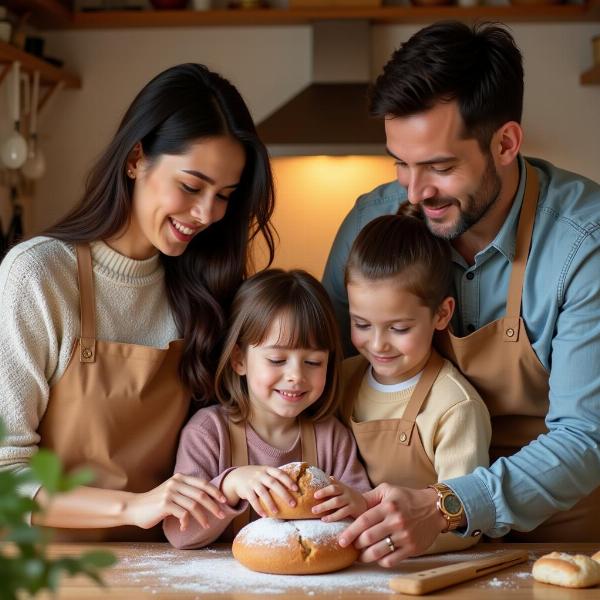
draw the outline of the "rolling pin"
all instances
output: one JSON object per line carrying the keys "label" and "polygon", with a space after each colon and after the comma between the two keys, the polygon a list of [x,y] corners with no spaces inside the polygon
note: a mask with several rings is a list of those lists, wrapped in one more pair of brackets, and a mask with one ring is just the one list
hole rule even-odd
{"label": "rolling pin", "polygon": [[499,552],[492,556],[480,559],[472,560],[395,577],[390,580],[389,585],[392,590],[405,594],[416,595],[421,595],[459,583],[487,575],[487,574],[525,562],[528,558],[528,552],[524,550],[516,550],[514,551]]}

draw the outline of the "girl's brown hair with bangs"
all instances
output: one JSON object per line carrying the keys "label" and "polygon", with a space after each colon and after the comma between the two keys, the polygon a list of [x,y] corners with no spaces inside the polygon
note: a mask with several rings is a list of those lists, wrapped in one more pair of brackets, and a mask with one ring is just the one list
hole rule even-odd
{"label": "girl's brown hair with bangs", "polygon": [[293,270],[269,269],[261,272],[246,280],[240,287],[234,298],[230,315],[229,328],[215,377],[216,396],[235,421],[243,421],[248,419],[250,411],[248,392],[245,376],[238,375],[232,367],[231,359],[236,346],[244,353],[249,346],[259,345],[266,337],[272,324],[280,317],[287,318],[286,339],[279,340],[280,344],[290,348],[308,348],[329,351],[325,389],[320,398],[303,413],[316,422],[337,413],[339,370],[342,354],[337,324],[330,298],[318,280],[304,270]]}

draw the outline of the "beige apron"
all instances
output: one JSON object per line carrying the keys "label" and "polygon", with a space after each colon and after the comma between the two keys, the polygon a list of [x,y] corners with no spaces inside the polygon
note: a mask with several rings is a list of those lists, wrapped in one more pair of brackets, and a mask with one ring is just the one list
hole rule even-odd
{"label": "beige apron", "polygon": [[[182,339],[172,342],[167,349],[96,340],[93,270],[89,245],[77,245],[77,254],[81,323],[81,337],[76,342],[66,371],[50,391],[47,410],[39,426],[40,446],[53,450],[61,459],[67,470],[85,466],[93,470],[95,478],[91,485],[100,488],[144,493],[160,484],[172,475],[179,434],[189,410],[190,396],[181,382],[178,371],[183,345]],[[100,541],[163,540],[160,524],[148,531],[132,526],[98,529],[59,529],[53,539],[59,541]]]}
{"label": "beige apron", "polygon": [[[248,452],[246,434],[246,426],[245,422],[241,422],[237,423],[229,419],[229,429],[231,460],[231,467],[237,467],[248,466]],[[318,466],[317,448],[314,427],[312,423],[303,419],[299,419],[301,447],[301,460],[313,466]],[[220,541],[232,541],[238,531],[250,522],[251,516],[250,506],[246,511],[236,517],[223,535]]]}
{"label": "beige apron", "polygon": [[[365,464],[369,478],[373,486],[386,482],[390,484],[417,489],[423,488],[430,484],[437,482],[437,476],[434,466],[426,453],[416,424],[416,420],[443,365],[443,359],[433,350],[401,418],[397,419],[385,419],[357,422],[350,416],[351,427],[361,456]],[[345,387],[344,401],[354,407],[359,389],[369,363],[361,360],[348,378],[348,383]],[[351,409],[345,412],[351,415]]]}
{"label": "beige apron", "polygon": [[[436,344],[441,353],[454,363],[479,392],[488,407],[492,420],[491,463],[499,457],[511,455],[546,431],[545,420],[549,407],[549,375],[540,362],[530,343],[521,314],[521,302],[525,269],[529,252],[539,193],[539,184],[536,170],[526,162],[526,188],[517,231],[515,253],[509,285],[505,316],[464,337],[457,337],[445,329],[436,338]],[[600,541],[600,488],[570,510],[556,514],[533,531],[526,533],[511,531],[506,539],[510,541],[545,542],[549,541],[582,542]]]}

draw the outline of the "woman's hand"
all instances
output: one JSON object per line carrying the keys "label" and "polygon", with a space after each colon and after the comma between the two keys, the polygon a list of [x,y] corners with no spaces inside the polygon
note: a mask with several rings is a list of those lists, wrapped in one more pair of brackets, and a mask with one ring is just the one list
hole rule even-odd
{"label": "woman's hand", "polygon": [[367,502],[362,494],[331,477],[332,484],[315,492],[314,497],[324,501],[313,507],[312,512],[317,516],[327,513],[321,520],[327,522],[331,522],[341,520],[348,517],[357,518],[367,509]]}
{"label": "woman's hand", "polygon": [[277,508],[271,496],[272,491],[291,506],[295,506],[296,503],[288,490],[297,491],[298,487],[288,474],[275,467],[253,465],[236,468],[226,475],[222,483],[222,489],[230,506],[235,506],[241,498],[247,500],[257,514],[264,518],[266,514],[260,502],[260,500],[272,514],[278,513]]}
{"label": "woman's hand", "polygon": [[125,512],[125,518],[126,522],[145,529],[152,527],[171,514],[180,521],[180,530],[184,531],[188,527],[190,516],[196,519],[202,528],[206,529],[209,525],[206,515],[208,511],[221,520],[225,516],[221,509],[220,504],[226,503],[227,499],[219,489],[205,480],[190,476],[176,474],[156,488],[144,493],[132,494],[126,503]]}

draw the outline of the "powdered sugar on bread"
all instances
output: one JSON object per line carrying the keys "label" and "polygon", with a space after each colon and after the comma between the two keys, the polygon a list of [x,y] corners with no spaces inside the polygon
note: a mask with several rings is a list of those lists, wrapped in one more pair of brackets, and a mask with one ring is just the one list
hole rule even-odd
{"label": "powdered sugar on bread", "polygon": [[304,462],[293,462],[279,467],[291,476],[297,483],[302,477],[305,481],[306,485],[316,489],[324,488],[332,482],[325,472],[317,467],[308,464]]}
{"label": "powdered sugar on bread", "polygon": [[267,573],[292,575],[324,573],[336,571],[350,566],[358,556],[358,552],[352,545],[344,548],[340,547],[336,538],[348,526],[349,520],[332,523],[324,523],[318,520],[308,520],[286,521],[269,518],[262,518],[251,523],[242,529],[235,538],[232,547],[233,556],[246,567],[252,570]]}
{"label": "powdered sugar on bread", "polygon": [[252,522],[242,529],[238,535],[245,544],[276,546],[284,546],[288,544],[291,535],[299,536],[304,539],[308,539],[317,543],[323,543],[336,540],[339,534],[349,525],[350,521],[343,521],[331,523],[325,523],[319,520],[303,520],[287,521],[270,518],[263,518]]}

